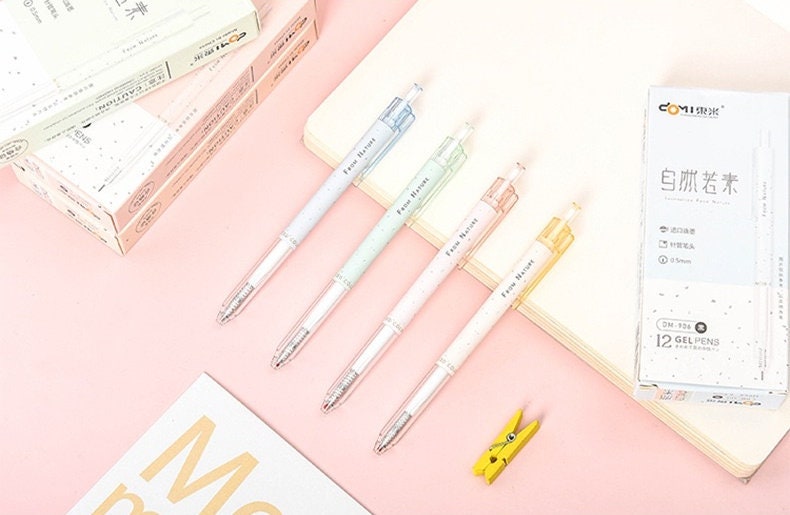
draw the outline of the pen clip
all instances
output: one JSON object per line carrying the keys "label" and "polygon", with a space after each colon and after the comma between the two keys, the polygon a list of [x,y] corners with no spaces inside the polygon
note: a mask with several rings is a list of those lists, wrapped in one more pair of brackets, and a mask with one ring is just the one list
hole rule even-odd
{"label": "pen clip", "polygon": [[438,149],[434,153],[430,159],[443,167],[445,171],[438,183],[422,201],[417,209],[407,222],[406,225],[411,227],[422,214],[430,203],[454,176],[467,159],[463,144],[474,129],[469,123],[465,123],[463,127],[454,135],[445,139]]}
{"label": "pen clip", "polygon": [[526,300],[526,298],[534,289],[551,269],[572,243],[575,239],[571,229],[570,224],[578,214],[581,208],[574,202],[562,218],[554,217],[546,226],[536,240],[541,243],[552,252],[552,256],[539,272],[517,297],[511,306],[516,309],[522,305]]}
{"label": "pen clip", "polygon": [[402,98],[396,97],[382,113],[377,119],[389,126],[394,132],[388,143],[371,160],[366,168],[354,179],[353,183],[356,187],[377,165],[390,150],[399,140],[416,119],[412,108],[411,103],[419,94],[422,90],[422,87],[415,83],[406,95]]}
{"label": "pen clip", "polygon": [[524,170],[524,168],[520,163],[516,163],[509,173],[507,178],[497,177],[485,194],[481,197],[481,201],[485,202],[496,211],[496,217],[479,237],[472,247],[462,256],[457,265],[457,269],[462,269],[498,226],[516,203],[519,198],[513,183]]}

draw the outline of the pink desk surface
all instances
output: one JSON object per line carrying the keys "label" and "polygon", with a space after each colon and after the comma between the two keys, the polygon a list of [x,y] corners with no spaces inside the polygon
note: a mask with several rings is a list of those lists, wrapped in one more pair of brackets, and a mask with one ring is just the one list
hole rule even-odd
{"label": "pink desk surface", "polygon": [[[377,432],[489,292],[463,272],[454,273],[347,404],[328,416],[318,410],[325,390],[408,285],[435,250],[408,229],[401,232],[295,361],[276,373],[268,364],[275,346],[383,211],[381,207],[354,188],[346,194],[240,318],[221,328],[214,321],[220,302],[330,170],[299,142],[306,118],[412,4],[412,0],[382,2],[320,2],[320,41],[126,258],[119,258],[16,182],[9,168],[0,170],[0,512],[13,515],[61,513],[71,507],[204,370],[209,373],[374,513],[790,513],[790,442],[784,440],[748,485],[737,481],[523,317],[509,312],[399,445],[381,457],[371,451]],[[472,474],[469,468],[516,409],[542,420],[543,428],[492,486]]]}

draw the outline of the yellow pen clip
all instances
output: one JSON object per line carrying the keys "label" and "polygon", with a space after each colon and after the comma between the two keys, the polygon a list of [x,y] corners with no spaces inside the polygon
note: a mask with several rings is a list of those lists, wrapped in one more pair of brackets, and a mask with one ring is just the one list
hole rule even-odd
{"label": "yellow pen clip", "polygon": [[516,430],[522,419],[523,411],[519,409],[496,438],[495,442],[483,453],[473,467],[474,475],[484,475],[487,484],[491,484],[514,458],[539,429],[540,423],[536,419],[516,434]]}
{"label": "yellow pen clip", "polygon": [[574,237],[570,225],[582,208],[574,202],[562,218],[556,217],[551,220],[536,239],[552,252],[552,256],[548,262],[542,269],[538,275],[528,284],[515,300],[512,306],[515,309],[525,302],[527,297],[540,282],[574,241]]}

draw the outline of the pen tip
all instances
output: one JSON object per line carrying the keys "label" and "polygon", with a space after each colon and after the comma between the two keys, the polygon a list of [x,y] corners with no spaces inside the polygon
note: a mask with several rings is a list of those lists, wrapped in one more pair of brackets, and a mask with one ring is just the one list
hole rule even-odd
{"label": "pen tip", "polygon": [[464,126],[454,135],[454,139],[456,139],[459,143],[463,143],[471,134],[474,130],[474,127],[468,123],[464,123]]}
{"label": "pen tip", "polygon": [[423,88],[418,84],[414,83],[409,91],[404,98],[405,103],[409,103],[412,101],[422,92]]}
{"label": "pen tip", "polygon": [[216,320],[220,325],[224,325],[231,319],[230,314],[225,311],[220,311],[217,316]]}
{"label": "pen tip", "polygon": [[521,175],[525,171],[525,167],[520,163],[517,162],[511,169],[506,177],[509,182],[515,182]]}
{"label": "pen tip", "polygon": [[293,359],[294,357],[310,334],[310,331],[303,327],[300,327],[292,333],[294,336],[286,339],[281,343],[272,359],[271,366],[275,369],[279,369]]}
{"label": "pen tip", "polygon": [[272,358],[271,365],[275,370],[279,370],[281,368],[285,365],[286,361],[282,356],[279,355]]}
{"label": "pen tip", "polygon": [[564,221],[569,224],[574,220],[581,210],[581,207],[577,203],[573,202],[571,206],[568,210],[563,217]]}
{"label": "pen tip", "polygon": [[335,407],[334,403],[333,403],[329,401],[325,401],[322,405],[321,407],[321,411],[326,414],[330,413],[334,408]]}

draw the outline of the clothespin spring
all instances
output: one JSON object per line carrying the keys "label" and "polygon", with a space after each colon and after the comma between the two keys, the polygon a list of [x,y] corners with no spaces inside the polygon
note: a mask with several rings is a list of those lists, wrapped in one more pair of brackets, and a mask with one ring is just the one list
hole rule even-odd
{"label": "clothespin spring", "polygon": [[504,441],[495,443],[489,447],[489,451],[491,451],[498,447],[504,446],[515,441],[516,437],[516,433],[512,432],[506,436],[506,440]]}

